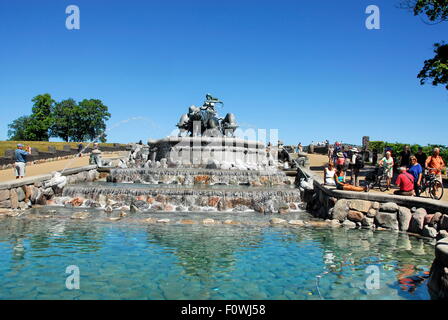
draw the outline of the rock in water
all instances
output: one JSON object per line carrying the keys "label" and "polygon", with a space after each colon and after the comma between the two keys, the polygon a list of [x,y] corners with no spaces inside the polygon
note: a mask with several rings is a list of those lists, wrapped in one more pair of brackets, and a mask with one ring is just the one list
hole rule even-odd
{"label": "rock in water", "polygon": [[71,219],[78,219],[82,220],[87,218],[90,215],[89,212],[78,212],[74,214],[71,217]]}
{"label": "rock in water", "polygon": [[343,227],[350,228],[356,228],[356,223],[348,220],[345,220],[342,224]]}
{"label": "rock in water", "polygon": [[273,224],[283,224],[287,223],[287,221],[283,219],[277,218],[272,218],[271,220],[270,218],[270,223]]}
{"label": "rock in water", "polygon": [[240,224],[239,222],[229,219],[228,219],[224,221],[223,224],[230,225],[236,225]]}
{"label": "rock in water", "polygon": [[437,230],[437,226],[438,226],[441,219],[443,215],[441,214],[443,213],[437,212],[433,215],[433,216],[430,222],[429,223],[430,226],[436,228]]}
{"label": "rock in water", "polygon": [[340,220],[338,221],[343,222],[345,220],[346,220],[348,213],[348,201],[345,199],[341,199],[337,201],[333,209],[332,218],[335,219]]}
{"label": "rock in water", "polygon": [[409,228],[412,217],[412,215],[411,210],[405,207],[399,207],[398,216],[399,223],[399,227],[401,231],[407,231]]}
{"label": "rock in water", "polygon": [[425,209],[421,208],[419,208],[412,214],[412,218],[410,224],[409,231],[415,233],[421,233],[423,229],[424,225],[424,220],[427,213]]}
{"label": "rock in water", "polygon": [[377,224],[381,227],[394,230],[399,230],[399,226],[397,218],[397,213],[386,212],[382,212],[380,211],[374,218]]}
{"label": "rock in water", "polygon": [[422,233],[423,236],[427,237],[436,238],[437,236],[437,230],[434,228],[427,225],[425,226],[424,227]]}
{"label": "rock in water", "polygon": [[201,222],[204,224],[215,224],[215,220],[210,218],[206,218],[208,219],[205,219]]}
{"label": "rock in water", "polygon": [[371,228],[372,227],[374,226],[374,218],[366,217],[365,216],[361,222],[362,226]]}
{"label": "rock in water", "polygon": [[305,225],[303,221],[301,220],[290,220],[288,223],[288,224],[296,226],[303,226]]}

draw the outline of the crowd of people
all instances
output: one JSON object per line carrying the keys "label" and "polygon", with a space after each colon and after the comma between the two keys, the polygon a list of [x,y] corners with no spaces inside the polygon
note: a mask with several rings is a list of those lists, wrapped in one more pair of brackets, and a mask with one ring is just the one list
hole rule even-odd
{"label": "crowd of people", "polygon": [[[386,148],[385,156],[377,163],[386,177],[387,190],[389,190],[393,181],[395,168],[399,166],[398,172],[394,184],[400,188],[394,192],[395,195],[420,196],[420,192],[425,169],[429,173],[434,174],[437,179],[442,183],[442,171],[446,165],[440,154],[440,148],[434,148],[432,155],[428,156],[424,153],[420,146],[417,153],[412,154],[409,146],[405,146],[404,150],[394,157],[392,148]],[[360,171],[364,166],[364,154],[355,147],[350,149],[344,148],[340,142],[336,142],[334,145],[330,145],[328,149],[328,165],[324,170],[324,184],[334,186],[338,189],[351,191],[366,192],[370,189],[368,183],[363,187],[359,186],[359,177]],[[347,183],[346,178],[346,173],[351,169],[351,184]]]}
{"label": "crowd of people", "polygon": [[[412,155],[409,146],[405,146],[404,150],[398,155],[399,161],[399,173],[394,183],[400,188],[393,193],[399,195],[416,196],[420,196],[420,190],[425,170],[429,173],[434,174],[436,179],[443,183],[442,178],[442,171],[446,165],[440,153],[440,148],[433,148],[433,153],[428,157],[420,146],[416,154]],[[393,157],[392,150],[387,150],[384,158],[380,160],[379,165],[383,168],[384,172],[387,176],[387,189],[389,189],[394,175],[393,173],[393,169],[395,165],[395,161]]]}

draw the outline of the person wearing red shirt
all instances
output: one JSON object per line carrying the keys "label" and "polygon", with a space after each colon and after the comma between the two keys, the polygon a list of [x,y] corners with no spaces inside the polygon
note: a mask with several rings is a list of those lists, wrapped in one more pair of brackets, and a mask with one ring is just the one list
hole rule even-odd
{"label": "person wearing red shirt", "polygon": [[414,185],[414,178],[411,174],[407,172],[407,168],[405,167],[400,167],[400,173],[397,178],[395,183],[398,187],[399,185],[400,190],[397,190],[393,193],[396,195],[411,196],[413,195]]}

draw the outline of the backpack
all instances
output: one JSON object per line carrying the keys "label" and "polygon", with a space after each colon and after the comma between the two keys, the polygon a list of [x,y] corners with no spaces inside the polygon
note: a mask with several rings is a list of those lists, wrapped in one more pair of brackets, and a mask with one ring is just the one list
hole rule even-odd
{"label": "backpack", "polygon": [[355,167],[358,169],[364,168],[364,161],[362,155],[358,154],[356,156]]}

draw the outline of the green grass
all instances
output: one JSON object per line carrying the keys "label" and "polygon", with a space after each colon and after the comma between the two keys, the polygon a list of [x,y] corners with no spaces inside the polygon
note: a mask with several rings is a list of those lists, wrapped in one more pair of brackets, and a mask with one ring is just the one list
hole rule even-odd
{"label": "green grass", "polygon": [[[0,141],[0,157],[4,157],[4,152],[8,149],[16,149],[17,144],[20,143],[25,146],[29,146],[43,152],[48,152],[48,146],[54,146],[58,150],[63,150],[64,145],[69,145],[76,150],[79,142],[58,142],[36,141]],[[113,143],[100,143],[99,146],[113,146]],[[89,142],[83,142],[85,148]]]}

